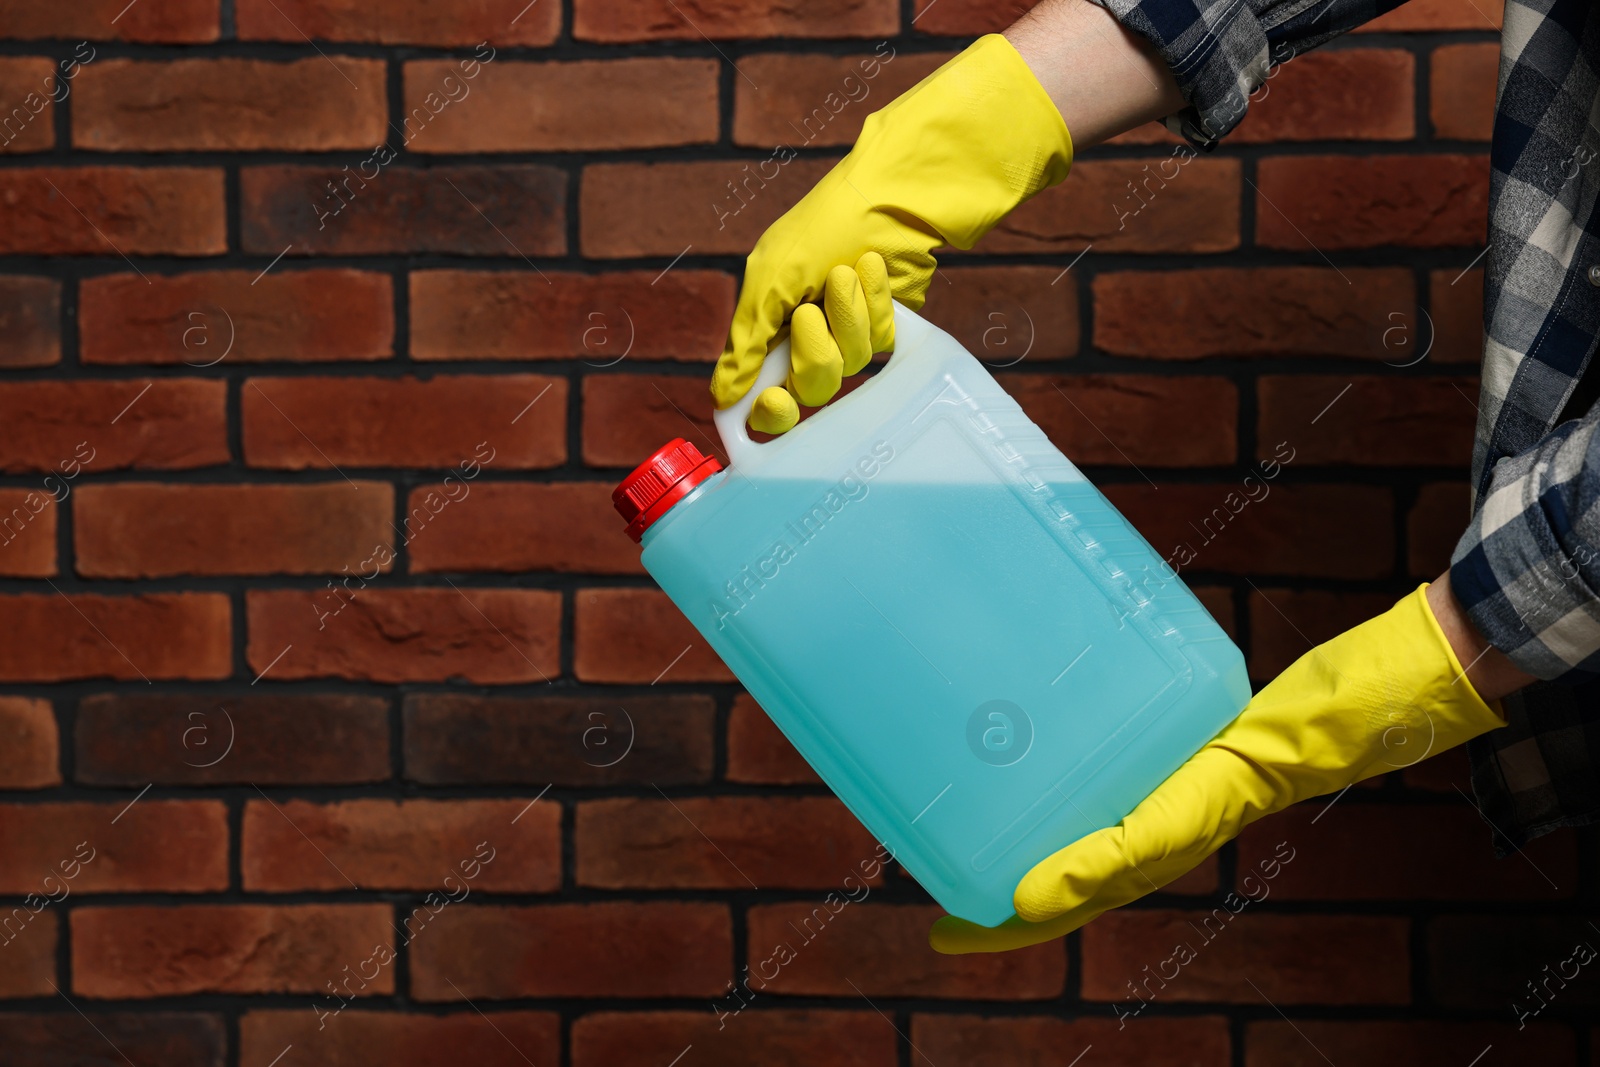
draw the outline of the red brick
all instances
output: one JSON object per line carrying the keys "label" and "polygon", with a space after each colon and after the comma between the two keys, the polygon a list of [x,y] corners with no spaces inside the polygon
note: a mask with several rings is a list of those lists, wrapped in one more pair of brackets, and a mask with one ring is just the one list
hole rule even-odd
{"label": "red brick", "polygon": [[1488,141],[1492,131],[1500,52],[1498,43],[1444,45],[1433,51],[1430,66],[1430,114],[1435,138]]}
{"label": "red brick", "polygon": [[891,0],[826,0],[800,8],[774,0],[751,2],[711,0],[693,5],[693,18],[669,0],[576,0],[573,18],[573,35],[580,40],[608,42],[672,39],[718,39],[772,37],[881,37],[895,34],[900,28],[898,5]]}
{"label": "red brick", "polygon": [[427,1067],[442,1063],[472,1064],[476,1067],[522,1067],[560,1062],[560,1017],[553,1012],[505,1011],[486,1016],[471,1011],[441,1015],[407,1014],[389,1011],[345,1010],[326,1020],[303,1008],[289,1010],[246,1012],[240,1019],[240,1062],[268,1064],[289,1046],[314,1051],[318,1062],[339,1067]]}
{"label": "red brick", "polygon": [[29,56],[0,59],[0,154],[43,151],[55,146],[55,96],[70,91],[70,84],[61,79],[56,63],[48,57]]}
{"label": "red brick", "polygon": [[[580,192],[580,244],[583,255],[595,258],[655,256],[676,257],[692,245],[696,255],[746,255],[769,225],[807,193],[837,161],[831,159],[797,158],[782,164],[776,157],[766,156],[753,160],[717,160],[674,163],[593,163],[584,168]],[[735,194],[729,182],[742,190]]]}
{"label": "red brick", "polygon": [[13,790],[44,788],[60,784],[58,731],[52,706],[47,700],[10,696],[0,698],[0,789]]}
{"label": "red brick", "polygon": [[821,779],[749,694],[741,693],[735,699],[727,724],[727,777],[729,781],[764,784],[821,784]]}
{"label": "red brick", "polygon": [[[895,1031],[870,1011],[758,1010],[725,1017],[698,1009],[693,1011],[598,1012],[579,1016],[572,1028],[572,1064],[576,1067],[659,1067],[692,1046],[697,1049],[693,1062],[699,1067],[742,1067],[751,1063],[771,1067],[806,1067],[823,1062],[833,1067],[891,1067],[898,1062]],[[737,1003],[730,992],[723,1001],[713,1001],[713,1010],[731,1011]]]}
{"label": "red brick", "polygon": [[575,596],[575,673],[582,682],[641,683],[725,682],[735,680],[724,664],[666,595],[655,589],[612,588],[582,590]]}
{"label": "red brick", "polygon": [[1220,885],[1220,863],[1218,855],[1214,853],[1195,867],[1162,887],[1160,891],[1161,897],[1211,895],[1215,893]]}
{"label": "red brick", "polygon": [[296,377],[247,380],[241,391],[244,456],[251,466],[287,469],[358,467],[458,468],[455,479],[477,477],[482,468],[526,470],[555,466],[565,459],[565,380],[538,375],[519,374],[502,376],[460,375],[427,379],[411,378]]}
{"label": "red brick", "polygon": [[1250,672],[1254,678],[1273,678],[1314,647],[1388,610],[1400,597],[1391,594],[1269,589],[1251,591],[1249,602],[1251,622]]}
{"label": "red brick", "polygon": [[[91,0],[65,5],[41,5],[23,0],[0,0],[0,25],[6,38],[35,39],[55,38],[68,39],[118,40],[149,43],[197,43],[217,40],[219,33],[219,0],[183,0],[153,5],[140,4],[128,10],[125,0]],[[84,60],[92,59],[96,53],[76,51],[72,54]]]}
{"label": "red brick", "polygon": [[105,151],[183,151],[282,150],[319,151],[369,148],[383,141],[387,130],[384,61],[324,55],[287,62],[225,58],[162,60],[104,59],[87,66],[78,78],[72,108],[72,145],[77,148]]}
{"label": "red brick", "polygon": [[1003,219],[976,247],[976,251],[997,253],[1080,252],[1091,243],[1100,252],[1223,252],[1240,246],[1240,162],[1233,159],[1198,159],[1190,148],[1160,158],[1078,162],[1065,182],[1036,196]]}
{"label": "red brick", "polygon": [[275,257],[288,247],[293,255],[353,255],[399,253],[431,253],[510,257],[526,263],[531,256],[560,255],[566,251],[564,216],[567,178],[564,171],[544,165],[446,166],[425,169],[387,163],[370,153],[357,162],[340,167],[281,165],[245,167],[240,176],[242,246],[245,251]]}
{"label": "red brick", "polygon": [[854,142],[866,116],[901,95],[954,55],[950,52],[898,52],[881,44],[878,51],[838,56],[819,54],[772,52],[741,56],[738,65],[745,78],[735,77],[732,137],[734,144],[767,148],[782,144],[794,147],[848,146]]}
{"label": "red brick", "polygon": [[719,135],[717,59],[638,57],[558,63],[501,61],[482,68],[476,81],[462,79],[456,60],[425,60],[405,64],[404,113],[433,112],[425,97],[451,97],[450,104],[407,147],[414,152],[584,151],[643,148],[712,143]]}
{"label": "red brick", "polygon": [[1390,11],[1383,16],[1355,28],[1357,32],[1422,32],[1448,30],[1472,30],[1477,31],[1500,30],[1503,10],[1503,0],[1414,0]]}
{"label": "red brick", "polygon": [[[1302,804],[1249,827],[1238,840],[1238,891],[1244,895],[1284,900],[1545,901],[1570,898],[1578,891],[1578,843],[1572,835],[1551,834],[1529,845],[1522,859],[1496,860],[1492,854],[1490,828],[1467,802],[1422,806],[1344,802],[1331,804],[1321,799]],[[1398,768],[1421,761],[1430,749],[1425,734],[1412,753],[1407,745],[1393,748],[1391,763]],[[1275,850],[1285,841],[1294,851],[1292,861],[1273,866]],[[1372,856],[1383,856],[1382,863],[1369,862]]]}
{"label": "red brick", "polygon": [[174,255],[191,256],[220,254],[226,250],[222,170],[192,167],[105,167],[11,169],[0,174],[0,203],[7,204],[7,225],[0,229],[0,254]]}
{"label": "red brick", "polygon": [[[57,981],[56,963],[59,923],[55,909],[31,910],[39,905],[37,900],[29,904],[18,902],[0,908],[0,950],[6,953],[7,966],[0,970],[0,999],[56,996],[53,986]],[[0,1013],[0,1035],[4,1034],[3,1021],[16,1016]],[[53,1059],[48,1062],[53,1066],[61,1061]]]}
{"label": "red brick", "polygon": [[925,318],[953,336],[993,370],[1022,366],[1025,362],[1069,358],[1078,353],[1080,328],[1076,287],[1071,280],[1059,281],[1063,273],[1056,267],[1005,266],[1001,267],[951,267],[938,270],[922,313]]}
{"label": "red brick", "polygon": [[915,29],[923,33],[945,36],[972,36],[1005,30],[1033,6],[1030,0],[919,0],[912,5],[914,13],[911,22]]}
{"label": "red brick", "polygon": [[530,806],[519,798],[501,800],[356,799],[327,804],[296,800],[246,802],[241,833],[241,872],[246,892],[344,891],[348,888],[431,891],[459,902],[460,894],[475,892],[548,892],[560,887],[561,809],[555,802]]}
{"label": "red brick", "polygon": [[[390,994],[394,989],[394,966],[373,955],[375,945],[391,953],[394,937],[389,904],[310,904],[275,906],[247,904],[76,908],[71,915],[73,988],[79,995],[105,999],[136,999],[204,993],[249,994],[284,993],[328,995],[326,985],[330,981],[363,995]],[[362,988],[356,976],[370,959],[379,972]]]}
{"label": "red brick", "polygon": [[53,365],[60,361],[60,283],[54,279],[4,275],[0,280],[0,335],[7,337],[7,343],[0,351],[0,368],[10,369]]}
{"label": "red brick", "polygon": [[136,483],[86,486],[79,491],[74,509],[75,554],[78,574],[88,577],[129,578],[192,575],[339,573],[343,569],[365,574],[360,566],[378,544],[388,544],[392,537],[393,490],[388,483],[339,481],[313,485],[171,485]]}
{"label": "red brick", "polygon": [[1465,746],[1459,746],[1441,753],[1435,754],[1405,769],[1402,776],[1407,788],[1428,792],[1459,793],[1469,796],[1473,795],[1470,761]]}
{"label": "red brick", "polygon": [[1433,580],[1449,566],[1451,554],[1466,528],[1470,517],[1470,487],[1465,483],[1435,483],[1421,486],[1416,500],[1407,514],[1407,572],[1414,577]]}
{"label": "red brick", "polygon": [[467,680],[482,684],[546,681],[559,674],[558,653],[561,601],[559,593],[541,590],[432,588],[343,591],[260,590],[247,593],[248,661],[253,672],[270,671],[272,680],[329,677],[385,682]]}
{"label": "red brick", "polygon": [[1295,449],[1297,464],[1355,466],[1441,466],[1466,468],[1470,462],[1476,411],[1477,382],[1471,379],[1330,375],[1270,376],[1258,378],[1260,459],[1271,456],[1272,442],[1290,441]]}
{"label": "red brick", "polygon": [[43,490],[0,489],[0,575],[11,577],[50,577],[59,573],[56,558],[57,516],[58,507],[54,495]]}
{"label": "red brick", "polygon": [[220,593],[152,593],[136,596],[113,596],[77,592],[66,594],[22,594],[0,597],[0,680],[46,682],[99,677],[122,679],[213,679],[226,677],[231,671],[230,613],[227,597]]}
{"label": "red brick", "polygon": [[[1123,1010],[1139,1010],[1139,998],[1158,1004],[1184,1002],[1227,1003],[1267,1007],[1263,992],[1274,1004],[1348,1004],[1401,1005],[1410,1003],[1408,919],[1368,916],[1266,914],[1252,911],[1246,897],[1236,897],[1233,907],[1245,909],[1235,916],[1225,904],[1210,911],[1140,909],[1107,912],[1082,931],[1082,995],[1085,1000],[1119,1002]],[[1175,979],[1160,977],[1188,956]]]}
{"label": "red brick", "polygon": [[[1600,1003],[1600,975],[1593,966],[1584,966],[1572,959],[1576,944],[1594,945],[1594,929],[1578,915],[1500,915],[1456,915],[1433,918],[1428,925],[1425,958],[1429,961],[1427,982],[1435,1002],[1447,1008],[1482,1008],[1512,1020],[1521,1012],[1538,1013],[1540,1001],[1529,990],[1530,981],[1536,990],[1546,985],[1555,998],[1551,1012],[1591,1018]],[[1525,862],[1512,858],[1500,862]]]}
{"label": "red brick", "polygon": [[1385,365],[1399,369],[1413,367],[1421,363],[1431,354],[1436,338],[1436,331],[1431,314],[1417,305],[1411,308],[1392,308],[1382,312],[1382,318],[1377,320],[1380,329],[1376,329],[1377,347],[1383,351]]}
{"label": "red brick", "polygon": [[633,467],[674,437],[683,437],[708,454],[727,460],[712,422],[713,409],[707,377],[630,374],[588,375],[583,378],[583,463],[593,467]]}
{"label": "red brick", "polygon": [[225,383],[219,380],[171,378],[160,380],[142,379],[13,382],[0,386],[0,422],[10,431],[0,438],[0,468],[8,472],[43,471],[53,474],[44,487],[59,496],[71,490],[71,479],[84,470],[101,471],[130,468],[177,469],[215,465],[228,462],[225,428]]}
{"label": "red brick", "polygon": [[[1059,996],[1064,986],[1067,967],[1064,943],[1060,940],[1001,954],[940,955],[927,948],[928,929],[944,912],[936,906],[902,906],[852,902],[840,896],[832,906],[820,900],[751,906],[748,913],[748,960],[754,990],[782,995],[957,998],[979,1000],[1034,1000]],[[770,969],[778,972],[763,988],[760,980]]]}
{"label": "red brick", "polygon": [[393,352],[393,299],[387,275],[347,269],[287,271],[280,268],[263,275],[258,271],[213,271],[168,275],[114,274],[85,279],[79,284],[80,361],[93,364],[181,363],[204,368],[221,363],[276,361],[309,362],[387,359]]}
{"label": "red brick", "polygon": [[200,801],[144,799],[130,801],[0,805],[0,849],[9,859],[0,876],[0,892],[18,896],[35,893],[61,899],[76,893],[135,892],[215,892],[228,888],[228,834],[226,806],[219,800]]}
{"label": "red brick", "polygon": [[224,1020],[220,1015],[169,1012],[107,1013],[91,1010],[81,1017],[73,1011],[57,1011],[35,1014],[9,1013],[0,1017],[0,1046],[5,1047],[10,1067],[59,1067],[63,1064],[91,1064],[104,1061],[109,1049],[127,1056],[135,1064],[160,1063],[169,1067],[221,1067],[226,1061],[227,1041]]}
{"label": "red brick", "polygon": [[1486,237],[1489,173],[1487,156],[1429,154],[1397,156],[1301,156],[1270,158],[1258,163],[1256,244],[1267,248],[1320,250],[1404,246],[1408,247],[1481,246]]}
{"label": "red brick", "polygon": [[721,272],[677,269],[667,272],[616,272],[596,275],[547,272],[414,271],[410,274],[411,352],[414,360],[505,360],[582,358],[589,366],[608,367],[624,359],[710,362],[718,357],[734,307],[734,278]]}
{"label": "red brick", "polygon": [[1415,135],[1414,56],[1402,49],[1350,49],[1300,54],[1271,68],[1266,85],[1249,98],[1247,115],[1226,138],[1232,144],[1330,140],[1411,140]]}
{"label": "red brick", "polygon": [[324,694],[184,694],[99,693],[85,697],[78,705],[75,728],[75,780],[88,785],[142,787],[146,784],[239,784],[276,785],[373,782],[389,778],[388,701],[380,697]]}
{"label": "red brick", "polygon": [[1513,1061],[1550,1067],[1569,1067],[1577,1063],[1571,1030],[1563,1026],[1537,1023],[1521,1029],[1508,1023],[1461,1021],[1364,1021],[1297,1019],[1284,1021],[1271,1020],[1248,1023],[1245,1033],[1245,1067],[1325,1067],[1326,1063],[1358,1063],[1366,1067],[1413,1067],[1420,1064],[1469,1064],[1493,1047],[1512,1051]]}
{"label": "red brick", "polygon": [[661,694],[614,699],[602,696],[498,697],[453,692],[408,694],[403,707],[405,774],[409,780],[436,785],[507,783],[535,786],[641,784],[667,785],[706,782],[711,779],[715,709],[709,696]]}
{"label": "red brick", "polygon": [[1363,486],[1327,485],[1265,485],[1267,495],[1254,502],[1245,494],[1258,488],[1233,484],[1163,485],[1158,489],[1141,482],[1101,486],[1107,497],[1164,557],[1180,570],[1348,578],[1374,578],[1389,575],[1393,558],[1393,501],[1388,489]]}
{"label": "red brick", "polygon": [[[347,41],[377,44],[412,44],[428,46],[472,46],[486,41],[501,46],[540,46],[552,43],[560,30],[560,6],[544,3],[525,6],[525,0],[464,0],[444,7],[421,0],[386,0],[362,3],[355,0],[237,0],[236,17],[239,39],[288,41],[298,45],[306,40]],[[491,62],[497,53],[478,49],[473,54]]]}
{"label": "red brick", "polygon": [[637,888],[817,888],[861,893],[865,885],[882,885],[874,839],[834,797],[743,797],[615,798],[579,803],[575,831],[578,884],[608,889]]}
{"label": "red brick", "polygon": [[976,1067],[1014,1067],[1019,1064],[1058,1065],[1066,1067],[1073,1057],[1093,1048],[1096,1062],[1154,1067],[1226,1067],[1232,1063],[1227,1020],[1215,1016],[1140,1019],[1131,1025],[1125,1020],[1091,1017],[1014,1016],[994,1017],[916,1013],[912,1018],[910,1041],[928,1062]]}
{"label": "red brick", "polygon": [[430,925],[428,938],[419,938],[411,948],[412,996],[427,1002],[527,997],[579,997],[720,996],[732,978],[732,941],[730,917],[725,905],[693,902],[613,903],[521,906],[464,906],[445,908]]}
{"label": "red brick", "polygon": [[1211,586],[1212,587],[1192,587],[1191,590],[1214,619],[1229,636],[1237,640],[1232,591],[1228,588]]}
{"label": "red brick", "polygon": [[1237,459],[1238,393],[1231,380],[1219,377],[1128,375],[1047,375],[1000,374],[1001,383],[1026,412],[1075,463],[1089,465],[1171,467],[1228,466]]}
{"label": "red brick", "polygon": [[[1431,272],[1429,278],[1430,317],[1434,332],[1432,345],[1429,354],[1434,361],[1442,363],[1479,363],[1483,353],[1483,270],[1477,269],[1465,271],[1452,270]],[[1395,362],[1407,362],[1396,358]]]}
{"label": "red brick", "polygon": [[1168,359],[1294,355],[1392,359],[1381,343],[1384,329],[1395,323],[1384,315],[1392,310],[1411,316],[1416,298],[1410,270],[1394,268],[1349,268],[1341,272],[1315,267],[1281,267],[1122,272],[1098,275],[1093,282],[1095,305],[1094,345],[1114,354]]}
{"label": "red brick", "polygon": [[43,487],[36,489],[0,489],[0,575],[20,577],[48,577],[58,573],[56,558],[57,498]]}
{"label": "red brick", "polygon": [[[427,530],[427,537],[414,537],[408,542],[412,573],[486,571],[514,572],[545,571],[615,574],[643,574],[638,547],[624,534],[623,525],[611,502],[612,482],[510,483],[484,483],[470,489],[472,505],[458,509],[446,509]],[[407,510],[415,510],[424,491],[414,489]]]}

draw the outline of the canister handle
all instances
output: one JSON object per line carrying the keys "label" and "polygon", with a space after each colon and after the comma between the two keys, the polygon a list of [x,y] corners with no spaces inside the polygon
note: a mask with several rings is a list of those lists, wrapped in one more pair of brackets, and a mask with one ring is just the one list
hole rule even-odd
{"label": "canister handle", "polygon": [[[767,388],[783,384],[789,375],[791,338],[787,337],[767,354],[755,381],[745,395],[728,408],[713,412],[714,423],[732,466],[736,466],[743,460],[753,458],[759,449],[776,445],[778,441],[769,442],[765,445],[751,440],[746,422],[759,394]],[[898,352],[900,342],[905,340],[908,326],[917,319],[917,315],[898,301],[893,301]]]}

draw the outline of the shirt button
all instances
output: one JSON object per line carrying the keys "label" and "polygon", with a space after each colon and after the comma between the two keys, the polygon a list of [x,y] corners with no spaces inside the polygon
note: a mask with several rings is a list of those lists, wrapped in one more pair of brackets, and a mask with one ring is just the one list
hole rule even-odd
{"label": "shirt button", "polygon": [[1587,278],[1590,284],[1594,286],[1600,287],[1600,265],[1588,267]]}

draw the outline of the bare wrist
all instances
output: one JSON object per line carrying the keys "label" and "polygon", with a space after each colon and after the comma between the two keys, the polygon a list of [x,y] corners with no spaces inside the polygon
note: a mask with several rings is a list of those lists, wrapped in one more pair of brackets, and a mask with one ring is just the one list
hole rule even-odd
{"label": "bare wrist", "polygon": [[1182,109],[1185,104],[1167,64],[1146,39],[1124,28],[1107,10],[1087,0],[1043,0],[1003,33],[1062,113],[1077,151]]}
{"label": "bare wrist", "polygon": [[1448,570],[1431,583],[1426,592],[1428,604],[1463,668],[1467,680],[1485,702],[1495,701],[1531,683],[1537,679],[1514,665],[1505,654],[1492,646],[1479,632],[1453,592]]}

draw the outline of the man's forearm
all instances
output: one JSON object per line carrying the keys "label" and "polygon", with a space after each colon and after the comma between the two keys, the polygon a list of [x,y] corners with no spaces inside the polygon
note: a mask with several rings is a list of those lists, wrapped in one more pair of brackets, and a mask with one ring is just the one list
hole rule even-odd
{"label": "man's forearm", "polygon": [[1447,570],[1428,587],[1427,594],[1429,606],[1465,671],[1466,678],[1484,701],[1498,700],[1538,679],[1516,667],[1506,655],[1490,645],[1478,631],[1454,594],[1450,584],[1450,575]]}
{"label": "man's forearm", "polygon": [[1087,0],[1043,0],[1004,33],[1062,113],[1076,149],[1080,150],[1180,110],[1185,104],[1169,69],[1145,38],[1124,29],[1110,13]]}
{"label": "man's forearm", "polygon": [[[1183,108],[1185,102],[1167,65],[1144,38],[1123,28],[1106,10],[1086,0],[1043,0],[1004,33],[1063,114],[1075,148],[1080,150]],[[1447,572],[1428,587],[1428,603],[1463,667],[1468,681],[1485,701],[1497,700],[1537,679],[1520,670],[1481,636],[1453,594]]]}

